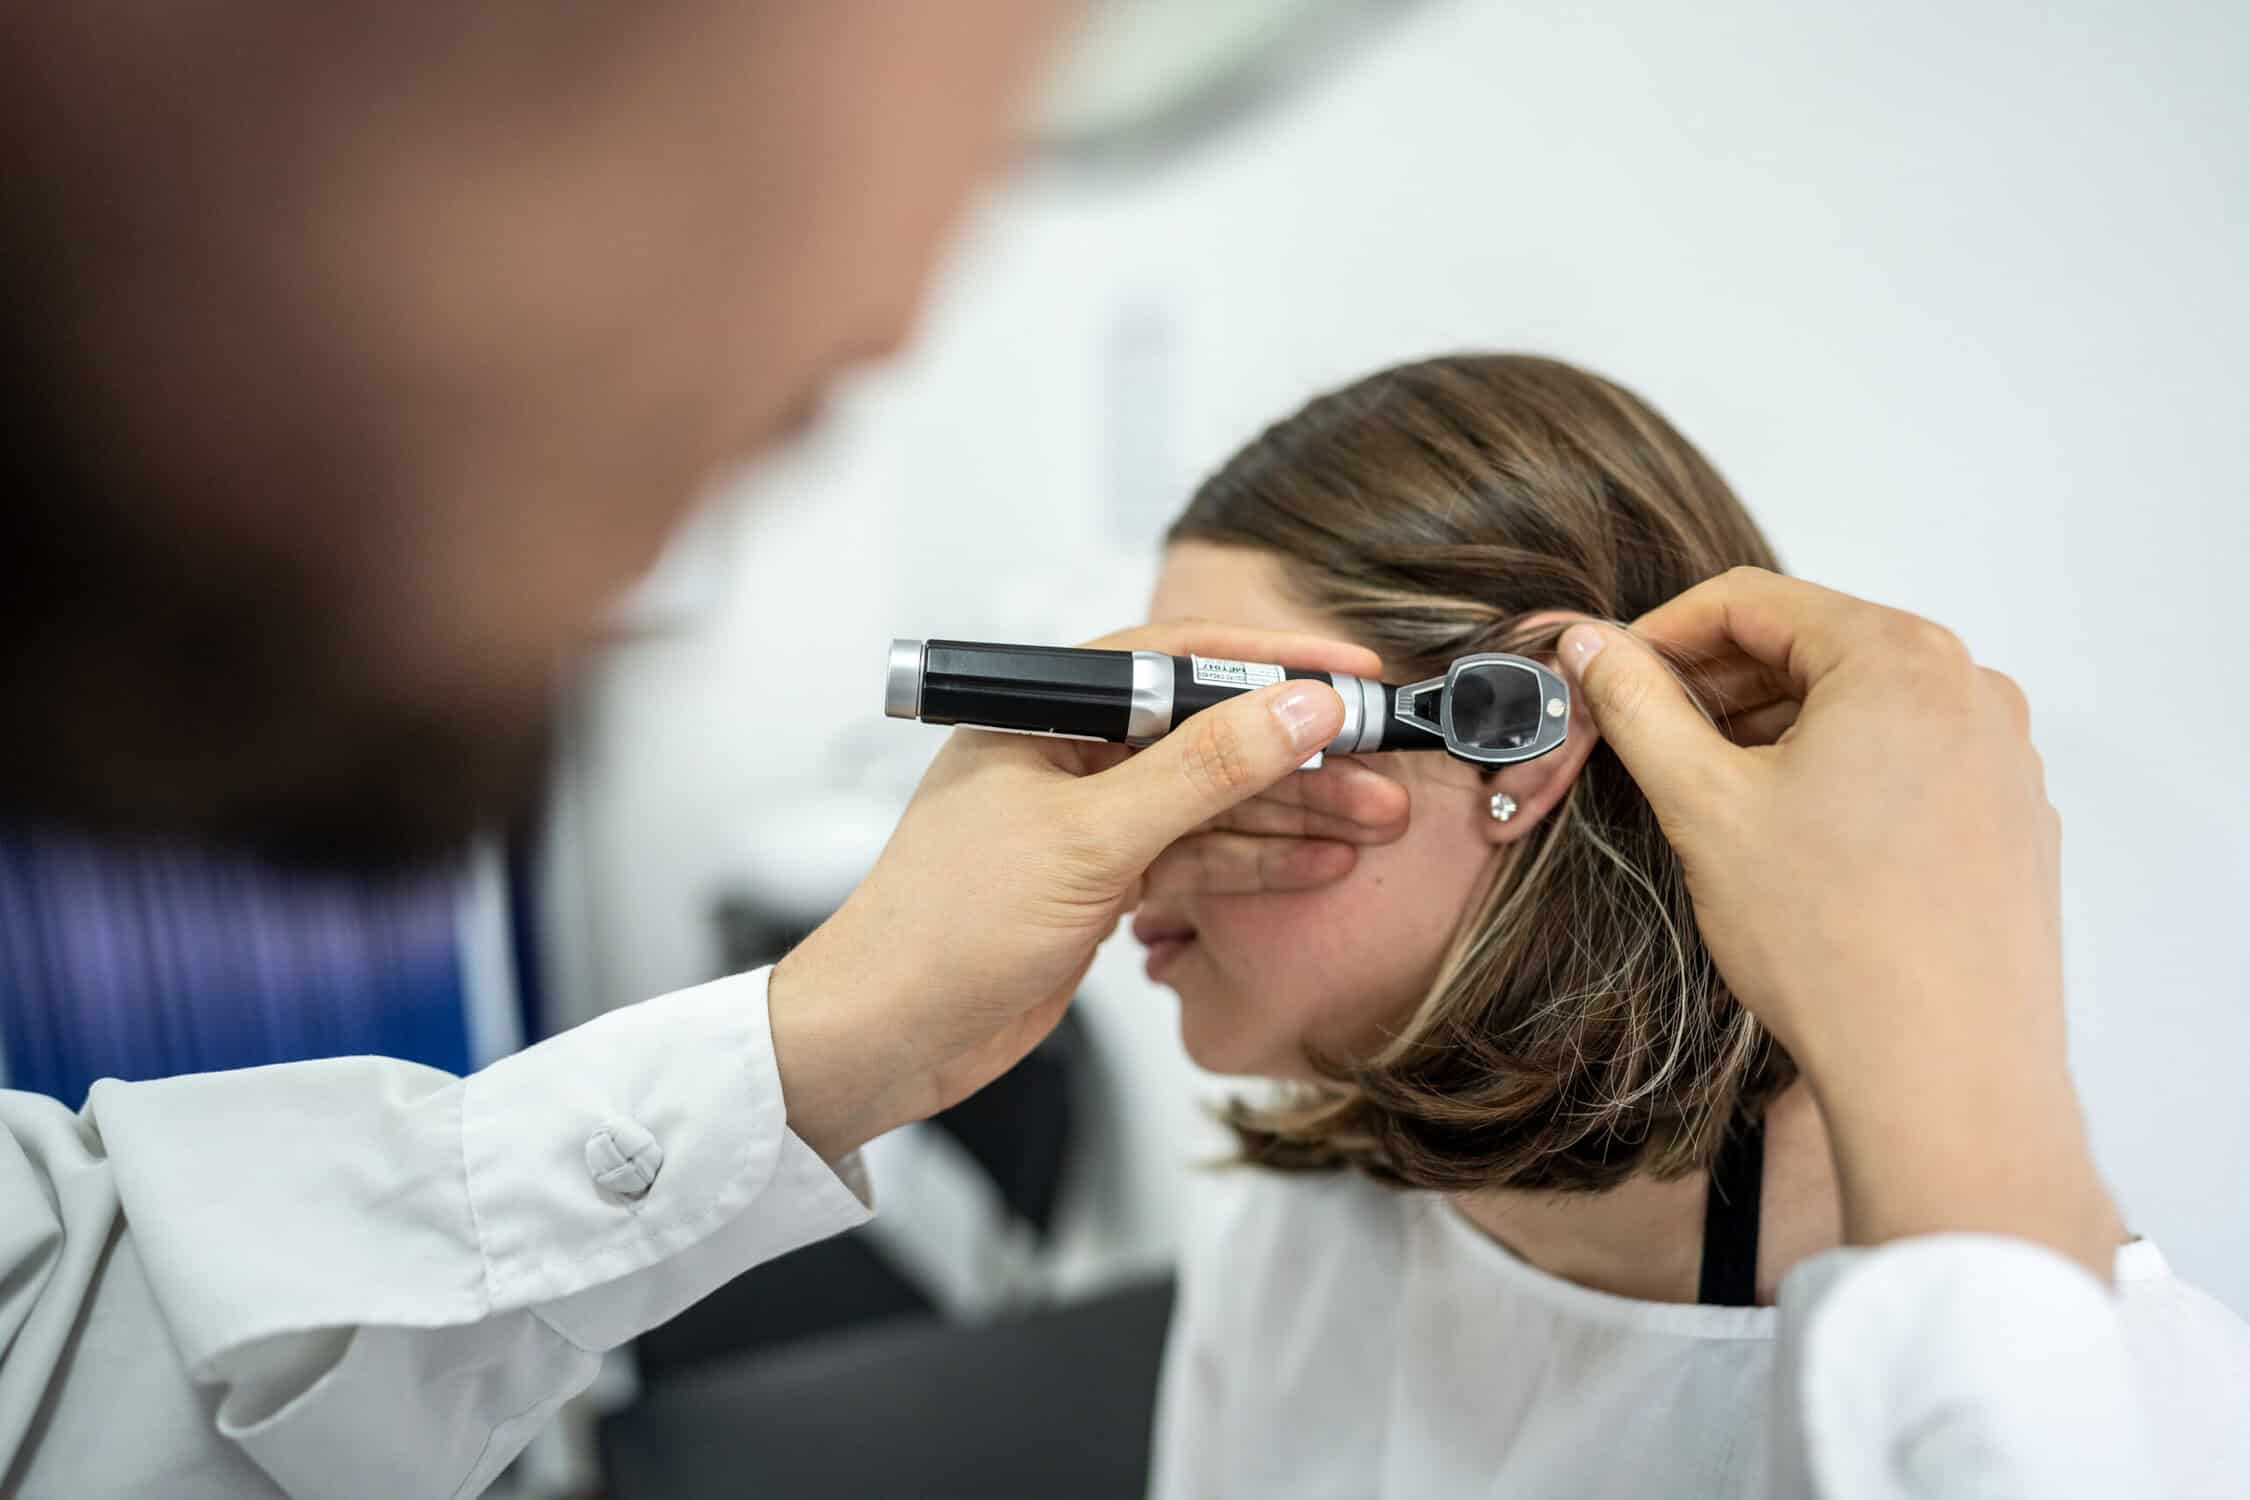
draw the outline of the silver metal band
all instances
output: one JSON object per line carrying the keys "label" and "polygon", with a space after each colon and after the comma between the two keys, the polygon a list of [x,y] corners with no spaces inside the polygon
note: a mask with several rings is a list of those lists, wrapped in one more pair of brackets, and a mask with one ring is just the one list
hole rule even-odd
{"label": "silver metal band", "polygon": [[1134,651],[1132,665],[1132,686],[1126,740],[1129,745],[1145,746],[1164,736],[1172,726],[1174,703],[1174,662],[1168,654],[1148,651]]}
{"label": "silver metal band", "polygon": [[1380,682],[1332,671],[1328,676],[1343,703],[1344,720],[1338,733],[1326,748],[1327,753],[1346,754],[1367,753],[1379,747],[1383,736],[1384,687]]}
{"label": "silver metal band", "polygon": [[1360,720],[1361,732],[1354,753],[1368,753],[1379,749],[1382,743],[1385,724],[1384,713],[1386,694],[1385,685],[1376,679],[1356,678],[1362,704]]}
{"label": "silver metal band", "polygon": [[889,650],[884,704],[886,716],[913,720],[919,716],[926,651],[926,642],[913,639],[893,639]]}
{"label": "silver metal band", "polygon": [[1329,672],[1330,682],[1343,703],[1344,718],[1338,733],[1325,748],[1325,753],[1352,753],[1363,734],[1364,706],[1356,678],[1349,674]]}

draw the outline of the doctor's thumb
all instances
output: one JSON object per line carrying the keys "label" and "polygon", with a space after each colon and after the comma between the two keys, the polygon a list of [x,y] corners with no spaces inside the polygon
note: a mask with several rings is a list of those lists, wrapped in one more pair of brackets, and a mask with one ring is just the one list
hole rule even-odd
{"label": "doctor's thumb", "polygon": [[1315,680],[1292,680],[1237,697],[1196,714],[1160,740],[1089,781],[1101,798],[1103,823],[1114,850],[1138,874],[1170,844],[1291,774],[1332,740],[1342,728],[1345,706],[1331,686]]}
{"label": "doctor's thumb", "polygon": [[1648,645],[1621,628],[1582,621],[1564,632],[1559,644],[1560,663],[1582,705],[1671,832],[1702,812],[1717,773],[1739,752],[1710,721],[1673,670]]}

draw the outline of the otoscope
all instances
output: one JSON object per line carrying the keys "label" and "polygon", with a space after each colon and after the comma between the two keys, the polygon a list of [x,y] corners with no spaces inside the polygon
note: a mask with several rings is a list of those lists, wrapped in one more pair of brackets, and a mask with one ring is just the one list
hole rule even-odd
{"label": "otoscope", "polygon": [[1562,745],[1567,735],[1571,697],[1565,680],[1535,660],[1505,653],[1482,653],[1456,658],[1442,675],[1399,686],[1347,674],[1233,660],[1152,652],[899,639],[890,647],[885,698],[887,716],[950,725],[1146,746],[1204,708],[1285,679],[1325,680],[1344,701],[1344,725],[1322,753],[1349,754],[1418,749],[1440,750],[1481,766],[1503,766],[1536,758]]}

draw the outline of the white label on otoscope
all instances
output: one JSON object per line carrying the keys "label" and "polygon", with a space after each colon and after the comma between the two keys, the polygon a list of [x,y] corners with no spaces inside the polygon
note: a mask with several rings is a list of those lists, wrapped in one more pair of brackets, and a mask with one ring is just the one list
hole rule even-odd
{"label": "white label on otoscope", "polygon": [[1280,682],[1285,678],[1284,669],[1278,665],[1190,656],[1192,676],[1197,683],[1204,685],[1250,690]]}

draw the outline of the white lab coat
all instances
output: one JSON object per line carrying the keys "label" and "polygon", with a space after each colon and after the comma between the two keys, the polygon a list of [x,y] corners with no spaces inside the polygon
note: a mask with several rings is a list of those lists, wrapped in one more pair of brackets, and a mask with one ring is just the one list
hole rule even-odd
{"label": "white lab coat", "polygon": [[1393,1193],[1361,1177],[1289,1178],[1244,1168],[1204,1175],[1167,1357],[1152,1496],[1165,1500],[1453,1500],[1457,1497],[1821,1497],[1825,1500],[1929,1500],[2002,1496],[2060,1500],[2239,1500],[2250,1495],[2250,1327],[2171,1275],[2155,1245],[2139,1241],[2120,1252],[2115,1295],[2070,1260],[2024,1241],[1952,1234],[1814,1256],[1785,1278],[1777,1309],[1639,1302],[1570,1284],[1512,1256],[1434,1195]]}
{"label": "white lab coat", "polygon": [[26,1500],[283,1495],[401,1499],[475,1495],[596,1371],[600,1353],[675,1314],[746,1268],[866,1219],[862,1185],[841,1179],[786,1128],[760,973],[713,983],[613,1013],[462,1080],[422,1066],[363,1057],[95,1088],[77,1116],[42,1096],[0,1093],[0,1494]]}

